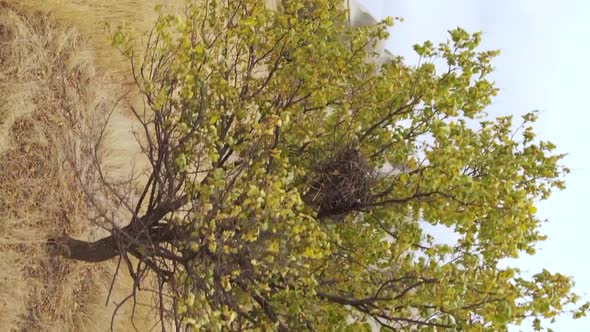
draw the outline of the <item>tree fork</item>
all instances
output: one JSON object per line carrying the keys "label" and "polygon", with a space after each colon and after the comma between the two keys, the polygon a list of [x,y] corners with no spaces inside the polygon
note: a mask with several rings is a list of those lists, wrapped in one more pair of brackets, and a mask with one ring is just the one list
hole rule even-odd
{"label": "tree fork", "polygon": [[[165,215],[187,203],[188,197],[184,195],[170,203],[162,204],[145,215],[119,230],[113,230],[109,236],[103,238],[93,242],[80,240],[67,236],[57,239],[48,239],[47,245],[58,254],[69,259],[95,263],[105,261],[120,255],[118,242],[122,241],[131,242],[123,238],[140,240],[142,236],[148,236],[150,241],[147,243],[160,243],[168,241],[174,238],[174,231],[166,224],[158,224],[159,221],[163,219]],[[134,245],[126,252],[133,252],[139,245]],[[148,228],[147,234],[144,231]]]}
{"label": "tree fork", "polygon": [[102,262],[121,255],[119,243],[127,244],[125,251],[130,253],[135,256],[139,247],[144,243],[147,248],[151,244],[156,244],[166,242],[172,240],[174,236],[174,232],[168,227],[160,225],[151,227],[145,235],[133,225],[129,225],[118,231],[113,232],[108,236],[93,242],[80,240],[67,236],[57,239],[49,239],[47,242],[48,246],[58,254],[69,259],[87,262]]}

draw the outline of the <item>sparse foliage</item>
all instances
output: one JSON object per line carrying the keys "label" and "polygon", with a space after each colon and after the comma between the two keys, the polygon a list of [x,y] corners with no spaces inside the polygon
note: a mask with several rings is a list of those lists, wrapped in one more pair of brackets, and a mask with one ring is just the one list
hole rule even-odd
{"label": "sparse foliage", "polygon": [[[414,47],[422,61],[415,67],[396,57],[382,66],[370,61],[374,45],[388,36],[391,18],[371,27],[350,27],[340,0],[288,0],[278,12],[267,9],[263,0],[211,1],[189,2],[184,17],[163,16],[157,21],[142,52],[136,52],[131,39],[118,31],[115,42],[132,62],[134,78],[144,98],[146,109],[133,111],[143,127],[141,142],[150,162],[149,180],[135,198],[125,199],[133,216],[126,227],[116,227],[122,221],[111,221],[112,235],[99,244],[112,249],[105,257],[122,256],[140,288],[147,273],[158,278],[160,315],[174,320],[179,331],[183,326],[213,330],[370,330],[371,323],[389,330],[441,331],[445,330],[506,331],[508,324],[553,317],[566,312],[577,299],[571,278],[545,271],[526,279],[517,268],[501,267],[500,260],[534,252],[536,243],[545,237],[539,233],[540,221],[536,216],[535,200],[548,198],[554,188],[563,188],[561,158],[551,143],[534,139],[534,113],[524,115],[520,127],[514,129],[512,117],[489,118],[484,111],[498,91],[488,77],[496,51],[478,51],[481,35],[458,29],[450,31],[450,40],[438,45],[428,42]],[[447,226],[460,237],[455,245],[437,244],[422,230],[423,223]],[[574,315],[584,315],[588,306],[582,306]],[[387,164],[394,170],[384,175]]]}

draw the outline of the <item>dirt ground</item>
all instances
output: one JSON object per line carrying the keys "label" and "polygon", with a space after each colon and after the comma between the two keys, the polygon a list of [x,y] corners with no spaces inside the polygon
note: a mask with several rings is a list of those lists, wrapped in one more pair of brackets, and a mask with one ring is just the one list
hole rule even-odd
{"label": "dirt ground", "polygon": [[[97,264],[87,264],[65,260],[47,252],[46,239],[67,234],[86,240],[99,239],[105,233],[87,220],[87,205],[79,185],[79,174],[72,170],[72,160],[83,159],[80,141],[91,136],[94,126],[114,107],[115,112],[109,121],[105,163],[110,176],[123,178],[130,174],[132,166],[140,169],[146,165],[133,134],[134,125],[123,103],[114,106],[117,99],[125,94],[133,102],[127,64],[110,45],[105,23],[124,26],[128,31],[145,32],[158,15],[152,10],[156,1],[106,0],[67,1],[51,0],[0,0],[0,331],[104,331],[109,329],[115,305],[129,294],[130,279],[121,272],[109,303],[105,304],[116,261]],[[158,329],[151,303],[151,293],[145,292],[139,295],[132,322],[131,305],[122,306],[113,322],[114,331],[140,330]]]}

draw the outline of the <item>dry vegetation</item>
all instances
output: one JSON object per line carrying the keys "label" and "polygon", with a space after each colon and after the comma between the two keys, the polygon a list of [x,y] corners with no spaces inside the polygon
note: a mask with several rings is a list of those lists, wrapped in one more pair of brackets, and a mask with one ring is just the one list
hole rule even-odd
{"label": "dry vegetation", "polygon": [[8,0],[18,4],[19,7],[31,10],[41,10],[52,13],[52,17],[61,23],[73,26],[85,39],[93,54],[93,59],[99,71],[113,81],[130,83],[129,66],[126,60],[116,51],[112,48],[106,25],[112,28],[121,27],[126,31],[140,36],[151,28],[158,15],[154,8],[158,5],[162,6],[162,11],[166,12],[182,10],[185,0],[86,0],[74,1],[52,0]]}
{"label": "dry vegetation", "polygon": [[[84,1],[68,4],[58,1],[0,1],[0,251],[0,331],[104,331],[110,323],[115,303],[127,295],[129,279],[122,278],[116,283],[109,306],[104,304],[116,262],[92,265],[63,260],[47,253],[45,239],[68,234],[87,240],[102,236],[101,231],[87,220],[87,203],[71,167],[71,160],[83,160],[79,142],[95,134],[97,126],[113,108],[117,97],[125,94],[124,64],[109,45],[107,33],[100,28],[107,19],[116,24],[135,21],[134,29],[143,30],[156,15],[142,17],[145,1]],[[105,147],[106,164],[112,177],[123,178],[130,174],[131,165],[140,166],[142,161],[133,136],[131,120],[125,116],[125,107],[117,107],[107,127],[109,145]],[[149,307],[150,295],[140,294],[134,322],[138,330],[148,331],[155,323]],[[116,331],[133,330],[130,320],[130,305],[120,308],[114,327]],[[151,3],[143,12],[153,13]]]}

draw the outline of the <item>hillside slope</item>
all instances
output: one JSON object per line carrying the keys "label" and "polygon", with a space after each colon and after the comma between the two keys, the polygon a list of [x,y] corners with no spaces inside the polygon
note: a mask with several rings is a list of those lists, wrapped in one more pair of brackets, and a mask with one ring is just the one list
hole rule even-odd
{"label": "hillside slope", "polygon": [[[112,177],[125,177],[131,170],[130,165],[141,165],[139,149],[133,135],[133,123],[125,112],[124,102],[116,106],[116,100],[129,93],[125,65],[110,46],[107,31],[97,28],[105,21],[120,22],[142,14],[137,10],[139,2],[121,1],[109,3],[102,1],[89,1],[68,5],[55,1],[0,1],[0,251],[0,331],[103,331],[110,323],[115,304],[127,296],[129,278],[121,272],[107,307],[105,303],[116,262],[92,265],[66,261],[47,252],[45,242],[48,238],[69,234],[84,239],[94,239],[103,235],[102,231],[88,221],[85,200],[78,182],[80,174],[72,168],[72,161],[83,160],[81,142],[94,134],[99,123],[114,109],[107,130],[106,163]],[[139,294],[134,321],[137,330],[146,331],[156,325],[150,306],[150,293]],[[119,309],[113,326],[115,331],[134,330],[130,320],[131,306],[127,304]],[[136,22],[134,29],[141,30],[145,22]],[[150,5],[145,12],[153,12]],[[83,13],[94,13],[93,18]],[[88,11],[92,5],[97,9]]]}

